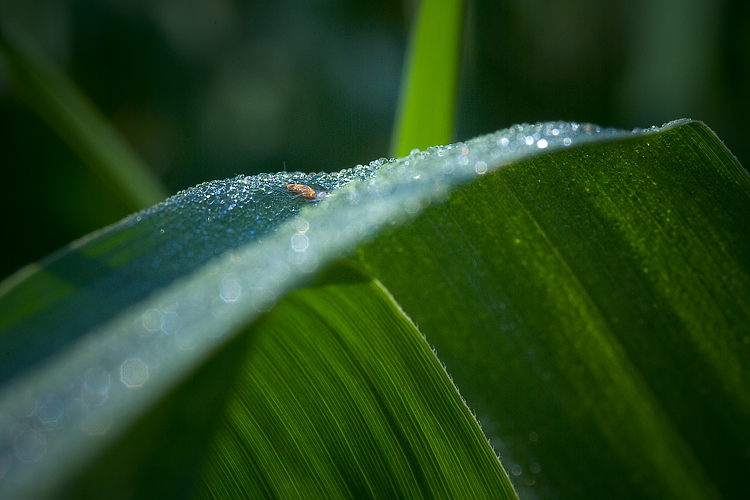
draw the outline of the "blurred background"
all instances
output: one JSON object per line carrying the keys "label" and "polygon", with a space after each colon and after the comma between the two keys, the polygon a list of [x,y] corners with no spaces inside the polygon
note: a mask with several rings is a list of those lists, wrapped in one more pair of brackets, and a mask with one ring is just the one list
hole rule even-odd
{"label": "blurred background", "polygon": [[[21,29],[82,89],[147,163],[171,193],[208,180],[279,170],[335,171],[387,155],[410,28],[417,6],[415,1],[287,0],[268,2],[221,0],[0,0],[0,25]],[[701,120],[713,129],[746,167],[750,161],[750,146],[739,131],[750,107],[750,3],[738,0],[477,0],[467,2],[455,131],[457,141],[519,123],[562,119],[625,128],[644,127],[686,117]],[[2,170],[3,233],[0,254],[0,279],[89,232],[116,221],[130,212],[24,101],[11,84],[5,64],[0,57],[0,163]]]}

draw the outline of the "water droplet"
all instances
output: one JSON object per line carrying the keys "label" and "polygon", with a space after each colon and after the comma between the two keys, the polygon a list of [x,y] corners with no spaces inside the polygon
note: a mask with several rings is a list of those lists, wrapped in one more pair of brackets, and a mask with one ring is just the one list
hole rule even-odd
{"label": "water droplet", "polygon": [[144,362],[137,358],[132,358],[124,361],[120,367],[121,375],[121,381],[127,386],[132,388],[137,387],[141,387],[149,377],[148,368]]}
{"label": "water droplet", "polygon": [[65,413],[65,404],[62,399],[53,394],[47,394],[38,398],[36,402],[35,414],[39,422],[49,425],[58,421]]}
{"label": "water droplet", "polygon": [[141,317],[142,324],[145,330],[152,333],[160,330],[162,325],[162,316],[161,312],[153,309],[145,312]]}
{"label": "water droplet", "polygon": [[81,398],[86,407],[93,407],[98,405],[107,399],[110,389],[110,374],[101,366],[96,366],[86,371],[84,375],[84,381],[82,389]]}
{"label": "water droplet", "polygon": [[39,460],[44,454],[46,450],[46,443],[43,437],[37,430],[29,428],[23,428],[17,432],[13,441],[15,454],[18,459],[23,462],[34,462]]}
{"label": "water droplet", "polygon": [[221,299],[225,302],[235,302],[240,295],[242,287],[238,279],[234,277],[228,277],[223,280],[221,287],[220,292]]}
{"label": "water droplet", "polygon": [[297,252],[304,252],[308,247],[309,243],[308,239],[306,235],[301,233],[298,233],[291,237],[291,245],[293,249]]}
{"label": "water droplet", "polygon": [[81,424],[82,429],[88,434],[94,436],[100,436],[106,434],[106,433],[112,425],[112,418],[108,413],[100,411],[87,414]]}

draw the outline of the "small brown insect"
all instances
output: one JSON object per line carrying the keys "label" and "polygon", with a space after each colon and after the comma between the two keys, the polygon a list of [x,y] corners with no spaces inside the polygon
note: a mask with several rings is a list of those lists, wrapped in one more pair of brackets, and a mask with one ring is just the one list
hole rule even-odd
{"label": "small brown insect", "polygon": [[286,184],[285,187],[288,191],[294,194],[299,196],[304,199],[310,201],[319,201],[327,195],[327,191],[321,187],[317,190],[310,186],[302,184]]}

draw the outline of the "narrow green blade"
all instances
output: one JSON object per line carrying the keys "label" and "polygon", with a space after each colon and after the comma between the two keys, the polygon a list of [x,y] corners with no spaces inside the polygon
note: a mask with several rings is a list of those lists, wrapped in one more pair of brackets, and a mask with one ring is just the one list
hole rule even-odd
{"label": "narrow green blade", "polygon": [[31,106],[81,158],[94,173],[106,181],[111,191],[123,201],[133,211],[155,204],[167,197],[168,193],[157,178],[93,104],[83,94],[78,87],[61,72],[37,49],[31,41],[16,30],[0,25],[0,51],[6,62],[13,82],[21,95],[25,97]]}
{"label": "narrow green blade", "polygon": [[401,85],[397,115],[391,145],[391,156],[406,156],[413,148],[423,149],[436,144],[446,144],[451,141],[454,123],[456,97],[460,64],[461,37],[464,3],[460,0],[422,0],[413,27]]}

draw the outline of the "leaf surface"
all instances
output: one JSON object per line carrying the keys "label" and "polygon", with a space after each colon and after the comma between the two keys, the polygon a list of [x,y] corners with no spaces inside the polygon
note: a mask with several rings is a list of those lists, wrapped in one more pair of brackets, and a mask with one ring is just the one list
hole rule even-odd
{"label": "leaf surface", "polygon": [[237,386],[226,410],[224,424],[217,434],[203,474],[199,497],[237,498],[256,491],[263,498],[515,498],[507,476],[476,423],[423,338],[375,281],[332,283],[296,291],[253,326],[254,341],[237,376]]}
{"label": "leaf surface", "polygon": [[750,437],[745,422],[750,421],[750,352],[749,319],[750,185],[746,172],[707,128],[692,122],[662,134],[588,146],[511,165],[453,193],[447,204],[430,207],[411,225],[388,231],[360,250],[360,260],[389,290],[426,335],[488,432],[522,496],[541,489],[541,496],[628,498],[740,498],[750,490],[746,474]]}
{"label": "leaf surface", "polygon": [[[419,380],[393,352],[420,339],[369,278],[356,287],[345,280],[300,291],[331,264],[355,253],[364,270],[382,282],[438,351],[523,495],[568,497],[605,496],[739,498],[747,488],[741,473],[747,464],[748,370],[748,176],[704,125],[684,122],[664,128],[628,133],[586,125],[555,123],[518,126],[469,141],[331,174],[286,173],[205,183],[76,243],[0,285],[1,408],[5,466],[0,490],[18,498],[54,493],[56,487],[96,497],[102,489],[87,471],[111,471],[119,463],[123,489],[165,492],[194,491],[183,478],[198,477],[198,493],[208,496],[222,491],[280,491],[284,475],[316,478],[316,486],[357,496],[366,492],[421,491],[450,496],[460,482],[501,485],[504,475],[484,476],[494,458],[482,439],[464,448],[476,432],[454,393],[414,382],[414,407],[399,402],[392,377]],[[245,476],[256,452],[269,464],[282,457],[272,443],[293,443],[316,462],[270,467],[278,477]],[[286,185],[304,184],[329,194],[320,202],[305,201]],[[195,410],[197,426],[181,411],[212,392],[214,412]],[[462,447],[461,471],[452,468],[446,443]],[[455,423],[442,429],[433,416],[449,407]],[[256,413],[250,401],[285,411]],[[169,467],[151,467],[165,456],[176,457]],[[315,325],[315,338],[303,335],[305,322]],[[150,445],[160,435],[172,452]],[[301,423],[298,408],[317,408]],[[377,484],[369,485],[364,470],[372,470]],[[362,440],[330,439],[358,434]]]}

